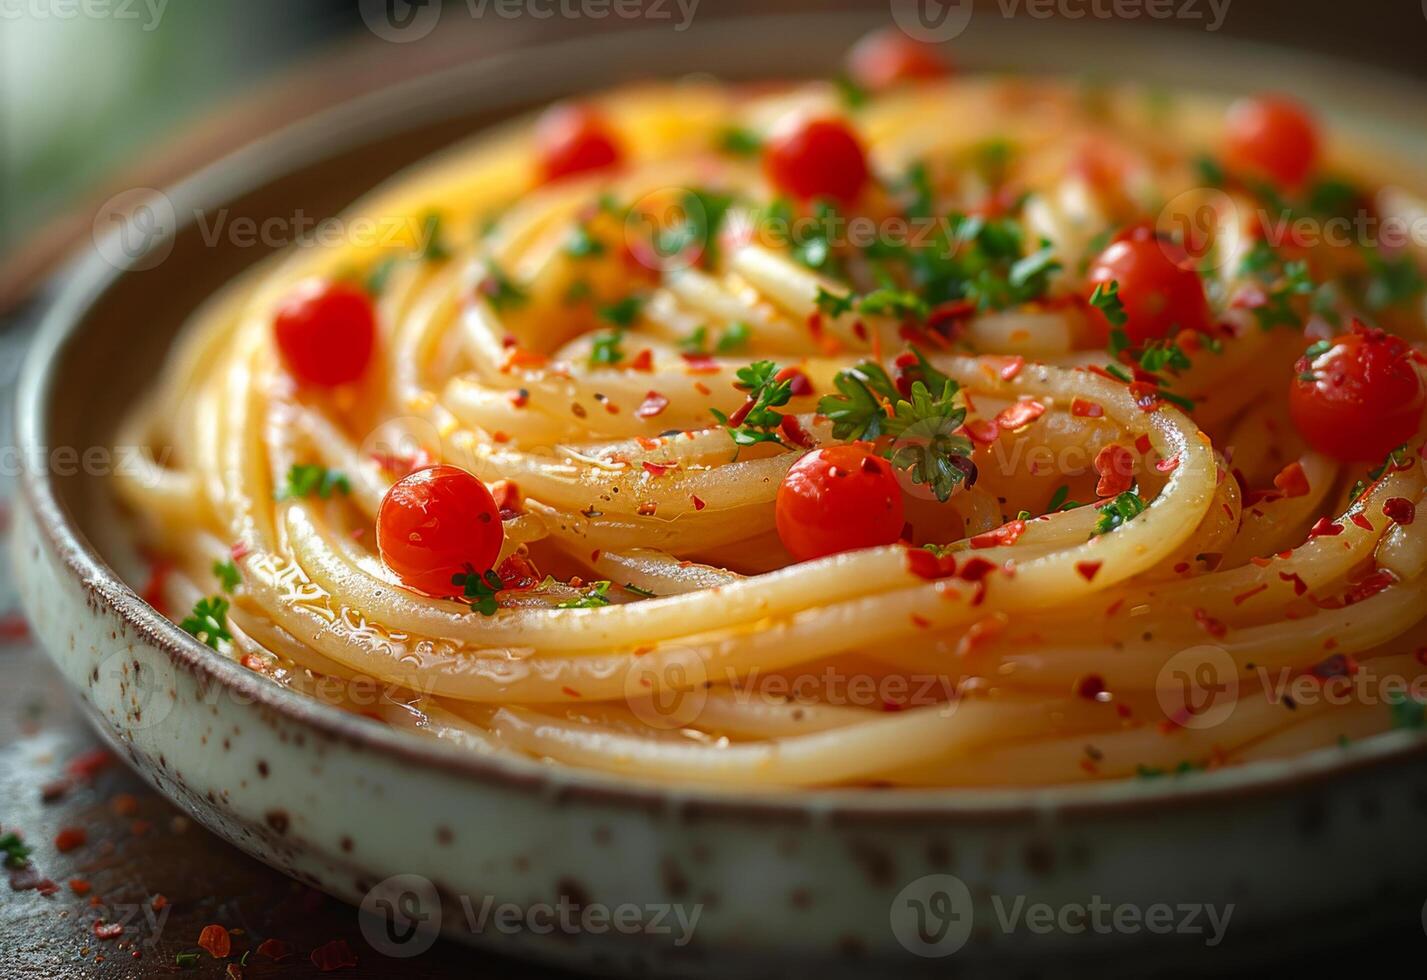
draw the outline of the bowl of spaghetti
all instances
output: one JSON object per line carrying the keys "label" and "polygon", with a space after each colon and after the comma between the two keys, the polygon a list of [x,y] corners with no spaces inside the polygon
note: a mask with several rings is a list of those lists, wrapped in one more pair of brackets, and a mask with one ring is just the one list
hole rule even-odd
{"label": "bowl of spaghetti", "polygon": [[[409,86],[287,134],[155,199],[179,217],[158,261],[81,265],[42,333],[22,391],[22,439],[35,446],[109,445],[118,464],[104,479],[28,473],[16,544],[34,623],[101,725],[149,779],[230,840],[293,875],[377,911],[552,961],[717,973],[796,958],[826,966],[1064,956],[1075,930],[1028,931],[992,912],[1011,896],[1039,906],[1206,907],[1215,926],[1094,930],[1101,950],[1214,949],[1238,921],[1243,948],[1263,948],[1302,916],[1334,910],[1368,922],[1394,884],[1427,866],[1418,837],[1427,526],[1416,519],[1424,495],[1424,260],[1425,180],[1315,104],[1252,90],[1214,94],[953,67],[960,54],[885,29],[856,41],[834,82],[826,66],[865,25],[832,18],[791,82],[763,81],[745,25],[699,32],[700,65],[728,77],[673,77],[686,52],[653,57],[644,74],[673,79],[598,89],[648,38],[580,42],[541,61],[563,66],[517,101],[491,92],[508,59]],[[333,218],[271,256],[203,240],[204,216],[220,206],[268,217],[308,205]],[[474,928],[471,898],[531,907],[633,909],[635,928]],[[1026,65],[1019,24],[989,30],[998,69]],[[418,931],[367,936],[381,952],[410,953]],[[103,389],[103,412],[77,411],[65,393]],[[1370,818],[1378,845],[1352,838]]]}

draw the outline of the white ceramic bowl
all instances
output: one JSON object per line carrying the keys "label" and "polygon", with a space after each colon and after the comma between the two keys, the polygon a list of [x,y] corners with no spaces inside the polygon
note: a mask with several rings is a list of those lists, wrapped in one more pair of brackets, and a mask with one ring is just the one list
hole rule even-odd
{"label": "white ceramic bowl", "polygon": [[[1036,791],[810,792],[762,795],[643,785],[521,761],[494,762],[400,733],[289,692],[218,656],[155,612],[129,586],[144,575],[96,463],[71,476],[57,451],[110,446],[115,420],[152,379],[182,317],[224,280],[262,256],[254,249],[204,245],[192,214],[329,214],[398,167],[516,109],[629,77],[707,69],[731,77],[827,73],[869,20],[849,16],[702,23],[687,32],[645,31],[489,59],[372,97],[275,136],[167,192],[179,221],[168,257],[145,272],[106,264],[106,243],[75,261],[30,353],[21,385],[17,435],[26,467],[14,539],[24,601],[37,632],[101,730],[148,781],[234,845],[303,881],[372,910],[395,910],[390,923],[364,918],[368,939],[390,955],[415,955],[432,941],[418,923],[516,955],[604,970],[726,975],[855,973],[870,964],[910,972],[1004,973],[1024,964],[1045,972],[1138,971],[1162,963],[1214,967],[1278,955],[1283,943],[1328,942],[1389,921],[1417,921],[1427,869],[1427,745],[1407,732],[1296,759],[1168,779]],[[1061,69],[1112,64],[1127,76],[1182,83],[1189,65],[1212,87],[1294,88],[1331,73],[1299,59],[1203,37],[1196,44],[1156,33],[991,20],[971,24],[957,57],[971,67]],[[1381,120],[1387,138],[1421,138],[1391,118],[1424,118],[1421,95],[1355,70],[1327,96],[1343,111]],[[1135,916],[1077,933],[1001,921],[1033,905],[1094,907],[1097,901]],[[1223,943],[1209,946],[1209,917],[1166,935],[1142,923],[1153,907],[1233,906]],[[635,906],[648,929],[610,928],[594,917],[573,928],[544,929],[541,908],[562,901],[594,912]]]}

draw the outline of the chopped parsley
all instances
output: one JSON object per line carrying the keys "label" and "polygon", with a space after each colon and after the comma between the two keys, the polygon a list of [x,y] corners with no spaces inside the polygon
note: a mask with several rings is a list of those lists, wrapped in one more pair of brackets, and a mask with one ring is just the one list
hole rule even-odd
{"label": "chopped parsley", "polygon": [[855,110],[865,105],[868,100],[868,92],[847,75],[838,75],[833,80],[842,102],[846,108]]}
{"label": "chopped parsley", "polygon": [[[1352,489],[1349,499],[1355,501],[1366,491],[1368,487],[1378,480],[1387,472],[1389,467],[1403,467],[1407,461],[1410,452],[1408,444],[1403,444],[1390,452],[1381,464],[1368,473],[1366,478],[1357,482]],[[1317,356],[1310,353],[1319,345],[1315,345],[1309,348],[1309,357]],[[1307,380],[1313,380],[1315,376],[1311,375]]]}
{"label": "chopped parsley", "polygon": [[720,337],[715,347],[716,352],[723,354],[734,353],[746,346],[751,338],[751,329],[747,323],[742,321],[736,321],[728,326]]}
{"label": "chopped parsley", "polygon": [[776,380],[780,369],[774,361],[762,360],[740,369],[735,373],[740,382],[736,386],[748,393],[748,402],[733,418],[717,410],[711,411],[716,420],[728,430],[735,444],[741,447],[766,442],[781,443],[778,430],[785,416],[776,409],[790,402],[792,395],[792,379]]}
{"label": "chopped parsley", "polygon": [[1243,257],[1239,273],[1257,279],[1263,288],[1264,303],[1251,309],[1261,328],[1266,331],[1276,326],[1298,327],[1304,319],[1294,307],[1292,301],[1297,297],[1311,295],[1319,288],[1309,274],[1307,263],[1302,261],[1284,261],[1267,241],[1260,241]]}
{"label": "chopped parsley", "polygon": [[1097,283],[1089,299],[1090,306],[1100,310],[1113,327],[1124,327],[1128,320],[1128,315],[1119,294],[1119,284],[1117,280],[1112,280],[1107,283]]}
{"label": "chopped parsley", "polygon": [[623,332],[620,328],[597,334],[593,339],[589,359],[590,366],[611,366],[619,364],[625,357],[621,344],[623,339]]}
{"label": "chopped parsley", "polygon": [[1091,537],[1102,535],[1114,531],[1146,510],[1146,503],[1134,491],[1127,491],[1120,494],[1100,508],[1100,514]]}
{"label": "chopped parsley", "polygon": [[493,262],[488,261],[486,275],[478,286],[478,292],[485,297],[493,309],[501,311],[523,305],[528,299],[528,294],[511,280],[503,270]]}
{"label": "chopped parsley", "polygon": [[473,566],[467,565],[464,573],[458,573],[452,577],[452,584],[462,588],[461,596],[473,610],[485,616],[493,616],[499,608],[496,595],[503,587],[503,582],[494,570],[488,570],[482,573],[476,572]]}
{"label": "chopped parsley", "polygon": [[226,593],[233,593],[243,580],[235,561],[230,559],[226,561],[215,561],[212,567],[212,571],[218,579],[221,586]]}
{"label": "chopped parsley", "polygon": [[632,583],[626,583],[625,587],[627,591],[644,598],[652,598],[657,597],[654,592],[635,585]]}
{"label": "chopped parsley", "polygon": [[1223,166],[1212,157],[1206,154],[1195,159],[1194,166],[1196,173],[1205,186],[1213,188],[1223,187],[1227,179],[1227,175]]}
{"label": "chopped parsley", "polygon": [[362,286],[369,295],[376,297],[383,294],[388,284],[390,277],[400,261],[398,256],[386,256],[374,264],[363,279]]}
{"label": "chopped parsley", "polygon": [[706,190],[693,189],[684,191],[679,212],[680,218],[659,231],[655,244],[658,255],[667,258],[684,255],[694,256],[702,266],[709,267],[717,261],[718,249],[718,233],[733,203],[733,198],[729,195]]}
{"label": "chopped parsley", "polygon": [[869,361],[842,372],[833,380],[837,393],[824,396],[818,403],[818,412],[832,422],[834,437],[840,440],[873,440],[886,434],[895,440],[880,453],[896,468],[907,472],[915,485],[928,485],[940,501],[946,502],[959,484],[970,481],[974,472],[968,457],[973,449],[969,440],[958,432],[965,418],[965,409],[957,404],[958,384],[934,368],[918,350],[912,349],[918,360],[917,373],[922,376],[912,381],[908,399],[903,399],[892,380],[881,366]]}
{"label": "chopped parsley", "polygon": [[4,854],[4,865],[9,868],[16,869],[24,867],[33,851],[17,834],[11,832],[0,836],[0,853]]}
{"label": "chopped parsley", "polygon": [[1070,485],[1062,484],[1053,494],[1047,506],[1047,513],[1071,510],[1083,506],[1080,502],[1069,500]]}
{"label": "chopped parsley", "polygon": [[610,605],[610,601],[607,595],[612,583],[606,580],[591,583],[589,591],[580,597],[563,601],[558,604],[557,608],[575,609],[580,608],[596,608]]}
{"label": "chopped parsley", "polygon": [[590,232],[586,225],[578,225],[572,232],[564,247],[564,254],[573,259],[586,259],[600,256],[604,254],[606,250],[604,243]]}
{"label": "chopped parsley", "polygon": [[1419,730],[1427,727],[1427,705],[1414,697],[1406,696],[1390,699],[1388,703],[1393,729]]}
{"label": "chopped parsley", "polygon": [[718,149],[727,154],[734,156],[749,157],[757,155],[762,147],[762,140],[756,132],[748,129],[737,127],[728,127],[719,134],[717,142]]}
{"label": "chopped parsley", "polygon": [[231,641],[232,637],[227,626],[227,615],[230,607],[229,600],[216,596],[199,599],[195,604],[191,614],[179,623],[180,628],[189,633],[215,650],[219,648],[220,641]]}
{"label": "chopped parsley", "polygon": [[621,328],[626,328],[632,325],[638,317],[643,307],[643,300],[640,296],[630,295],[610,304],[602,306],[597,309],[597,315],[603,320]]}
{"label": "chopped parsley", "polygon": [[1377,250],[1364,250],[1364,256],[1370,271],[1364,294],[1364,302],[1372,311],[1380,311],[1405,304],[1427,289],[1427,281],[1410,255],[1388,259]]}
{"label": "chopped parsley", "polygon": [[322,499],[330,499],[335,491],[345,495],[351,492],[350,482],[344,473],[314,464],[293,464],[287,473],[285,486],[280,490],[277,500],[286,500],[310,497],[315,494]]}
{"label": "chopped parsley", "polygon": [[444,240],[442,230],[442,219],[439,213],[430,212],[423,219],[420,242],[419,255],[423,261],[434,262],[443,261],[451,257],[452,252]]}

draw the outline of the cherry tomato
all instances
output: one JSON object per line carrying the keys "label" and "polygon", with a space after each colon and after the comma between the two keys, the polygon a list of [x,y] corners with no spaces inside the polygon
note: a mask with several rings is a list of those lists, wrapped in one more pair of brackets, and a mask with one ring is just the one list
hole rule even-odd
{"label": "cherry tomato", "polygon": [[848,57],[848,70],[853,81],[864,88],[875,91],[885,90],[903,82],[937,79],[951,73],[949,68],[935,47],[915,40],[898,30],[887,28],[867,34],[853,46]]}
{"label": "cherry tomato", "polygon": [[846,123],[835,119],[812,119],[771,139],[765,150],[763,164],[768,179],[778,190],[804,200],[827,196],[845,204],[855,201],[868,181],[869,169],[865,153],[859,140]]}
{"label": "cherry tomato", "polygon": [[370,297],[355,284],[310,279],[300,284],[279,304],[274,321],[274,334],[278,350],[286,367],[300,383],[324,387],[333,387],[358,380],[366,371],[375,345],[376,317]]}
{"label": "cherry tomato", "polygon": [[377,518],[377,545],[383,561],[407,587],[432,596],[450,596],[462,593],[462,586],[453,584],[453,577],[473,571],[479,574],[491,568],[499,554],[504,536],[502,521],[496,502],[485,484],[462,468],[442,464],[418,471],[395,483],[383,499]]}
{"label": "cherry tomato", "polygon": [[1313,119],[1305,109],[1291,100],[1273,95],[1238,100],[1229,108],[1226,125],[1226,148],[1229,161],[1233,166],[1290,188],[1300,185],[1316,165],[1319,146],[1317,127]]}
{"label": "cherry tomato", "polygon": [[797,560],[804,561],[841,552],[894,543],[899,540],[904,526],[904,508],[901,489],[888,461],[874,454],[866,442],[828,447],[805,454],[787,473],[776,496],[776,525],[782,543]]}
{"label": "cherry tomato", "polygon": [[621,148],[604,116],[594,107],[575,104],[557,104],[546,111],[537,122],[535,135],[542,171],[547,182],[571,175],[599,170],[616,164],[623,158]]}
{"label": "cherry tomato", "polygon": [[[1087,301],[1097,285],[1118,284],[1118,294],[1128,319],[1123,328],[1131,341],[1136,344],[1167,337],[1181,330],[1206,331],[1209,325],[1209,315],[1203,282],[1194,268],[1193,261],[1182,247],[1170,240],[1158,237],[1148,228],[1139,228],[1113,242],[1090,266],[1085,294]],[[1103,340],[1108,338],[1112,325],[1099,307],[1090,310],[1091,321]]]}
{"label": "cherry tomato", "polygon": [[1313,349],[1297,362],[1289,393],[1291,415],[1298,430],[1313,449],[1345,462],[1379,462],[1390,452],[1410,440],[1419,428],[1426,398],[1421,377],[1412,362],[1409,346],[1400,338],[1355,323],[1353,332],[1335,337],[1330,348],[1312,357]]}

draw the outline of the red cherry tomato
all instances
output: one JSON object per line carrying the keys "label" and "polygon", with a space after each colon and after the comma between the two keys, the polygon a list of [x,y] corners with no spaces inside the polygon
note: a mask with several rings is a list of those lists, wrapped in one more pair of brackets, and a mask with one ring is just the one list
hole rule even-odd
{"label": "red cherry tomato", "polygon": [[[1085,294],[1087,301],[1097,285],[1118,284],[1118,294],[1128,319],[1123,328],[1132,342],[1138,344],[1170,336],[1181,330],[1206,331],[1209,325],[1209,314],[1203,283],[1189,255],[1177,243],[1155,236],[1149,229],[1139,228],[1115,241],[1091,264]],[[1100,309],[1091,307],[1090,320],[1104,341],[1108,339],[1112,325]]]}
{"label": "red cherry tomato", "polygon": [[934,47],[915,40],[898,30],[887,28],[869,33],[855,44],[848,55],[848,70],[853,81],[864,88],[875,91],[884,90],[904,82],[936,79],[950,73],[949,67]]}
{"label": "red cherry tomato", "polygon": [[847,205],[857,199],[868,180],[869,170],[865,153],[859,140],[846,123],[835,119],[812,119],[771,139],[766,147],[763,163],[767,178],[779,190],[803,201],[827,196]]}
{"label": "red cherry tomato", "polygon": [[411,474],[393,485],[383,500],[377,516],[377,546],[384,562],[407,587],[432,596],[450,596],[462,593],[462,585],[453,584],[453,577],[473,571],[479,574],[491,568],[499,554],[504,535],[500,513],[491,493],[477,477],[452,465],[437,465]]}
{"label": "red cherry tomato", "polygon": [[299,382],[322,387],[332,387],[356,381],[365,373],[375,345],[376,319],[371,299],[362,289],[350,283],[310,280],[299,285],[278,307],[274,321],[274,334],[278,350],[286,367]]}
{"label": "red cherry tomato", "polygon": [[1390,452],[1410,440],[1418,430],[1427,398],[1420,375],[1412,363],[1409,346],[1400,338],[1355,323],[1353,332],[1335,338],[1330,349],[1311,358],[1306,355],[1297,362],[1289,393],[1291,415],[1298,430],[1313,449],[1345,462],[1379,462]]}
{"label": "red cherry tomato", "polygon": [[546,181],[553,181],[570,175],[598,170],[617,164],[623,158],[620,146],[603,115],[593,107],[575,104],[558,104],[546,111],[537,122],[535,134],[541,167]]}
{"label": "red cherry tomato", "polygon": [[1316,165],[1319,146],[1317,127],[1313,119],[1303,107],[1286,98],[1269,96],[1238,100],[1229,108],[1226,126],[1226,148],[1229,161],[1233,166],[1290,188],[1300,185]]}
{"label": "red cherry tomato", "polygon": [[830,446],[804,455],[786,474],[776,497],[776,528],[785,547],[800,562],[841,552],[894,543],[900,538],[904,525],[904,508],[901,489],[888,461],[874,454],[867,443]]}

